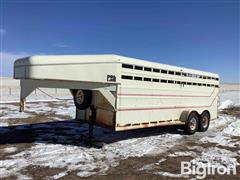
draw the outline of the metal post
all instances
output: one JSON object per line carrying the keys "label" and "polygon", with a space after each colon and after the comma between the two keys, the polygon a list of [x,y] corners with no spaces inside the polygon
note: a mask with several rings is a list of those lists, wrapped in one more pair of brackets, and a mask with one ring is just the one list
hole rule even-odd
{"label": "metal post", "polygon": [[25,106],[24,98],[20,98],[19,111],[19,112],[23,112],[24,110],[24,104]]}
{"label": "metal post", "polygon": [[88,143],[91,144],[92,144],[93,134],[93,130],[96,119],[96,109],[93,104],[90,108],[91,110],[91,117],[89,125],[89,132]]}

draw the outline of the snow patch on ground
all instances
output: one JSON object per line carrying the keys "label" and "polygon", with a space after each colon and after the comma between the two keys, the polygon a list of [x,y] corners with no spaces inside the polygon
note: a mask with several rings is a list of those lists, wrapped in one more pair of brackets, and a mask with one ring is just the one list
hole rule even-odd
{"label": "snow patch on ground", "polygon": [[226,101],[229,101],[230,100],[233,104],[237,106],[240,105],[240,91],[228,91],[220,93],[220,103],[222,103]]}
{"label": "snow patch on ground", "polygon": [[223,102],[222,102],[218,109],[220,110],[228,108],[234,105],[234,104],[231,100],[227,100]]}
{"label": "snow patch on ground", "polygon": [[32,116],[32,115],[25,112],[19,112],[19,108],[16,104],[16,106],[11,104],[5,104],[3,109],[2,107],[1,109],[1,113],[0,120],[5,120],[13,118],[27,118]]}
{"label": "snow patch on ground", "polygon": [[197,151],[195,150],[202,151],[205,149],[201,146],[187,146],[186,145],[187,149],[192,150],[194,150]]}
{"label": "snow patch on ground", "polygon": [[62,172],[60,173],[59,173],[53,176],[48,178],[49,179],[59,179],[65,176],[66,175],[68,174],[66,172]]}
{"label": "snow patch on ground", "polygon": [[169,172],[163,172],[159,171],[161,172],[155,172],[154,174],[160,175],[168,177],[177,178],[187,178],[190,176],[182,174],[177,174]]}
{"label": "snow patch on ground", "polygon": [[70,107],[61,106],[57,109],[55,109],[52,111],[56,114],[54,115],[64,115],[72,117],[70,118],[75,118],[75,115],[76,109],[74,105],[70,106],[72,105],[68,104]]}
{"label": "snow patch on ground", "polygon": [[231,143],[231,138],[223,136],[220,134],[218,135],[217,135],[214,137],[205,137],[199,140],[204,143],[215,143],[219,145],[233,147],[235,146],[235,143]]}
{"label": "snow patch on ground", "polygon": [[228,91],[220,93],[220,103],[219,110],[220,110],[231,107],[232,106],[239,106],[240,104],[240,91]]}
{"label": "snow patch on ground", "polygon": [[4,152],[7,153],[12,153],[17,151],[18,149],[15,147],[6,147],[8,148],[4,148]]}
{"label": "snow patch on ground", "polygon": [[240,119],[235,119],[237,120],[233,122],[229,125],[223,130],[223,134],[226,136],[236,136],[240,137]]}
{"label": "snow patch on ground", "polygon": [[182,135],[178,134],[171,134],[165,133],[167,134],[163,134],[155,136],[146,137],[129,139],[122,141],[117,142],[109,145],[106,148],[111,151],[114,152],[119,155],[122,159],[126,159],[130,157],[139,157],[145,155],[151,154],[151,155],[155,154],[159,154],[166,151],[167,150],[176,144],[182,137]]}
{"label": "snow patch on ground", "polygon": [[2,122],[0,122],[0,127],[7,127],[8,125],[8,123]]}
{"label": "snow patch on ground", "polygon": [[167,155],[170,157],[177,157],[182,156],[180,157],[184,156],[188,156],[193,157],[197,154],[196,153],[192,151],[185,152],[181,152],[177,151],[179,152],[174,152],[174,153]]}
{"label": "snow patch on ground", "polygon": [[221,115],[220,117],[219,115],[219,118],[212,121],[210,123],[209,129],[215,129],[221,127],[223,127],[232,122],[236,120],[236,118],[234,117],[229,116],[225,115]]}
{"label": "snow patch on ground", "polygon": [[47,102],[31,103],[26,103],[25,112],[19,112],[19,108],[18,105],[6,104],[4,104],[4,108],[1,108],[1,113],[0,120],[9,120],[15,118],[13,119],[19,118],[17,119],[26,118],[32,117],[36,115],[43,114],[53,113],[56,115],[66,115],[72,117],[70,118],[74,118],[75,114],[75,106],[74,106],[72,101],[59,101],[54,103],[56,104],[54,105],[58,105],[59,103],[59,107],[49,107],[49,106]]}
{"label": "snow patch on ground", "polygon": [[240,165],[236,158],[238,156],[237,153],[224,149],[216,147],[212,147],[205,150],[205,151],[201,153],[201,155],[197,157],[192,160],[191,161],[192,164],[200,166],[208,163],[212,165],[213,166],[222,166],[220,165],[236,167]]}
{"label": "snow patch on ground", "polygon": [[[236,147],[240,144],[239,141],[233,141],[232,137],[240,137],[240,119],[238,119],[231,117],[233,118],[229,118],[231,123],[227,126],[220,132],[216,135],[212,137],[203,137],[203,138],[199,140],[204,143],[215,143],[223,146]],[[221,124],[223,120],[223,119],[227,120],[226,117],[221,117],[224,118],[220,120],[219,123]]]}
{"label": "snow patch on ground", "polygon": [[[181,174],[179,174],[168,172],[159,171],[157,168],[157,167],[161,166],[161,163],[167,160],[164,158],[163,158],[161,159],[156,163],[152,163],[144,165],[143,167],[138,170],[141,171],[147,171],[148,173],[157,174],[155,175],[160,175],[168,177],[178,178],[182,177],[183,178],[188,178],[189,176]],[[187,154],[182,152],[180,153],[181,152],[176,153],[179,154],[181,157],[182,153],[184,156]],[[171,156],[171,154],[167,155],[171,157],[175,157],[176,156]]]}
{"label": "snow patch on ground", "polygon": [[141,168],[138,170],[141,171],[148,170],[146,171],[154,169],[156,165],[157,167],[159,165],[163,162],[167,160],[164,158],[160,159],[157,163],[153,163],[145,165]]}
{"label": "snow patch on ground", "polygon": [[[204,149],[202,153],[198,153],[192,152],[194,153],[188,152],[177,152],[173,154],[168,154],[168,157],[175,157],[192,156],[193,158],[190,162],[191,164],[196,166],[197,167],[205,167],[209,165],[213,167],[225,166],[232,167],[236,167],[240,165],[240,164],[237,160],[238,155],[239,153],[216,147],[212,147]],[[184,174],[178,174],[170,172],[161,171],[160,169],[160,172],[158,166],[162,167],[160,163],[150,163],[152,164],[147,164],[138,170],[141,171],[146,171],[149,173],[176,178],[189,178],[189,176]],[[177,164],[179,167],[180,168],[180,164]]]}
{"label": "snow patch on ground", "polygon": [[53,144],[37,143],[29,149],[21,152],[17,154],[9,156],[9,159],[3,160],[0,161],[0,177],[8,177],[10,173],[12,175],[16,175],[22,170],[28,166],[41,166],[53,168],[64,168],[67,170],[65,173],[72,171],[77,171],[77,175],[82,177],[86,177],[90,176],[94,174],[105,174],[107,170],[111,167],[116,167],[121,159],[126,159],[130,157],[139,157],[148,154],[156,154],[161,153],[165,151],[178,143],[182,136],[177,134],[162,134],[159,135],[147,137],[122,140],[106,145],[101,149],[90,147],[68,145],[58,144]]}

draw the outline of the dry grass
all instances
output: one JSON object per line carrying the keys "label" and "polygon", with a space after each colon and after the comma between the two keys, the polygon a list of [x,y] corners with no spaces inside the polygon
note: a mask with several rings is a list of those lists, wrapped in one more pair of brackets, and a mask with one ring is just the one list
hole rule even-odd
{"label": "dry grass", "polygon": [[224,114],[235,116],[240,117],[240,106],[231,106],[231,107],[224,109],[219,113]]}

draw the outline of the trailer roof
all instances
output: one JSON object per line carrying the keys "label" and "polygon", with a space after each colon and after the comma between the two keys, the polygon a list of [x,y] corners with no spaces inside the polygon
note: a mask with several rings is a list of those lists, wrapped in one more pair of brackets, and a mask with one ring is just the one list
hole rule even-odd
{"label": "trailer roof", "polygon": [[61,64],[78,63],[82,61],[89,63],[98,62],[103,62],[122,63],[126,64],[137,65],[147,67],[163,69],[175,71],[181,71],[186,73],[199,74],[207,76],[219,77],[218,74],[214,73],[187,68],[163,64],[156,62],[144,60],[128,57],[118,55],[110,54],[104,54],[100,55],[39,55],[26,57],[15,61],[15,66],[24,65],[32,65],[53,64]]}

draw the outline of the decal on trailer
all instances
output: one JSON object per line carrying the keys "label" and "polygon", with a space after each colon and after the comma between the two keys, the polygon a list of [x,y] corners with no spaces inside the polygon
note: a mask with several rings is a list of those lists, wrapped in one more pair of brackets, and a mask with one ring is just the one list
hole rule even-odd
{"label": "decal on trailer", "polygon": [[116,82],[116,76],[114,75],[107,75],[107,81]]}

